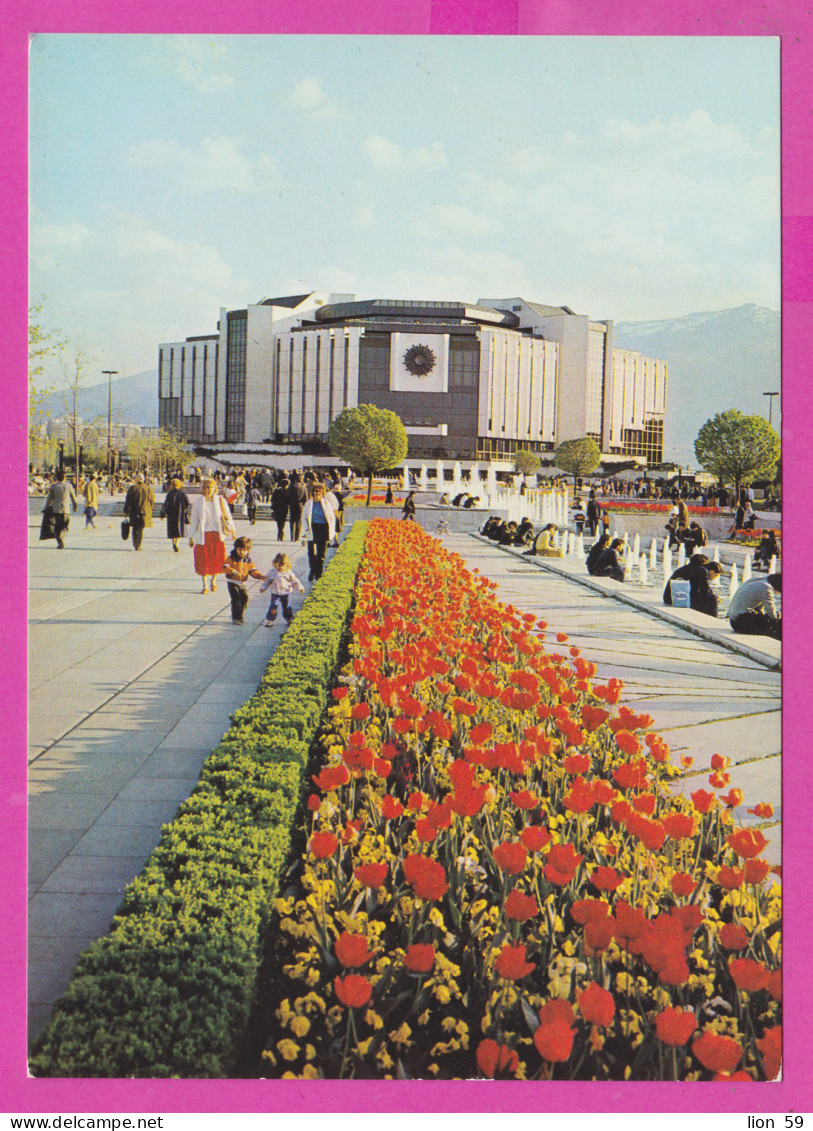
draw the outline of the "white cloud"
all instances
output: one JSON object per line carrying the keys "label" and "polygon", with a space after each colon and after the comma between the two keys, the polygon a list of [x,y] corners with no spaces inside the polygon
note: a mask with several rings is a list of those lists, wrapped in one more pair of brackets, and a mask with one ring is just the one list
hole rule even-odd
{"label": "white cloud", "polygon": [[370,205],[358,205],[353,216],[353,222],[355,226],[363,230],[371,230],[377,226],[377,222],[374,208]]}
{"label": "white cloud", "polygon": [[329,100],[323,91],[319,82],[311,78],[303,78],[296,86],[289,99],[291,104],[315,119],[332,119],[339,116],[339,111]]}
{"label": "white cloud", "polygon": [[244,192],[267,191],[279,186],[279,178],[274,160],[269,154],[259,154],[255,159],[245,155],[239,140],[218,135],[204,139],[196,150],[185,148],[178,141],[157,139],[140,143],[129,150],[126,159],[133,168],[149,173],[156,173],[171,180],[166,186],[176,191],[199,193],[221,190]]}
{"label": "white cloud", "polygon": [[63,224],[41,223],[32,223],[30,231],[30,243],[32,251],[45,252],[55,251],[61,249],[77,249],[81,247],[90,239],[92,234],[88,228],[78,223]]}
{"label": "white cloud", "polygon": [[421,147],[411,151],[405,151],[396,143],[380,135],[372,135],[364,140],[362,147],[369,160],[376,168],[389,169],[421,169],[436,170],[444,167],[447,163],[445,153],[441,142],[435,142],[427,147]]}
{"label": "white cloud", "polygon": [[172,60],[176,73],[186,82],[202,93],[216,93],[232,87],[234,81],[231,75],[222,69],[223,62],[227,60],[228,54],[226,46],[221,42],[213,41],[204,36],[168,36],[162,38],[161,42]]}
{"label": "white cloud", "polygon": [[416,222],[415,229],[419,234],[432,235],[443,233],[483,238],[495,233],[501,226],[499,219],[476,212],[466,207],[457,205],[433,205],[430,211]]}

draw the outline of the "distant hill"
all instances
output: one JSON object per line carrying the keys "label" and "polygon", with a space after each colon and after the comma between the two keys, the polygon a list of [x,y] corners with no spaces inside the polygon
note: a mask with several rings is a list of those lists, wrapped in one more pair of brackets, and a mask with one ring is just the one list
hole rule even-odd
{"label": "distant hill", "polygon": [[[614,343],[617,347],[635,349],[649,356],[666,359],[668,367],[667,402],[664,457],[685,465],[697,466],[693,445],[700,427],[716,413],[735,407],[749,415],[768,415],[768,400],[763,392],[781,390],[780,313],[751,303],[728,310],[693,314],[674,319],[642,322],[617,322],[614,328]],[[779,431],[781,398],[773,402],[772,423]]]}
{"label": "distant hill", "polygon": [[[112,382],[112,419],[114,423],[130,423],[145,426],[158,426],[158,378],[156,370],[150,370],[126,377],[114,378]],[[79,415],[88,422],[100,417],[106,420],[108,413],[108,382],[90,386],[80,389],[78,408]],[[45,416],[58,417],[64,413],[66,396],[64,392],[58,391],[44,398],[43,407]]]}

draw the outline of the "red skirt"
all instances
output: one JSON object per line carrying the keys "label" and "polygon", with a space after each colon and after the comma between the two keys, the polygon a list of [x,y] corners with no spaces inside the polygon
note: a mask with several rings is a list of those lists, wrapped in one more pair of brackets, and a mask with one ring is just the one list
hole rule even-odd
{"label": "red skirt", "polygon": [[225,546],[216,531],[206,531],[205,536],[205,541],[203,545],[195,545],[193,549],[194,568],[196,573],[201,576],[212,576],[222,573],[225,560]]}

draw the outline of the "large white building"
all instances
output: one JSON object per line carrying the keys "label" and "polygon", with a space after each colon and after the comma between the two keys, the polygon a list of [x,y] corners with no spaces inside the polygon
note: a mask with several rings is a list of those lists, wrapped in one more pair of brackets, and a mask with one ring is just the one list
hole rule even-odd
{"label": "large white building", "polygon": [[355,301],[355,296],[317,293],[267,299],[241,310],[221,310],[217,332],[159,346],[159,423],[195,444],[291,444],[313,453],[324,450],[330,421],[345,408],[368,402],[395,411],[407,427],[410,457],[469,459],[509,459],[518,448],[549,452],[564,440],[592,435],[605,454],[644,456],[649,463],[662,462],[667,362],[613,347],[613,323],[519,298],[481,299],[476,303],[388,300]]}

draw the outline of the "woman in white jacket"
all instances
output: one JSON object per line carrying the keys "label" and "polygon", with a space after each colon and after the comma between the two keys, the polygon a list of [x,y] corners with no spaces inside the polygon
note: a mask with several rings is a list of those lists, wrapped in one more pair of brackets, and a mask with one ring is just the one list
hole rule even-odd
{"label": "woman in white jacket", "polygon": [[320,483],[315,483],[312,494],[303,508],[302,517],[304,535],[307,540],[309,567],[309,582],[322,577],[325,554],[328,542],[334,538],[336,531],[335,511],[326,498],[324,486]]}
{"label": "woman in white jacket", "polygon": [[217,484],[212,478],[205,478],[202,483],[202,494],[196,497],[192,504],[188,531],[190,544],[194,549],[194,566],[196,574],[202,578],[202,593],[207,593],[207,577],[213,593],[216,589],[215,576],[223,572],[225,557],[225,542],[227,537],[234,539],[236,534],[230,510],[224,498],[217,493]]}

